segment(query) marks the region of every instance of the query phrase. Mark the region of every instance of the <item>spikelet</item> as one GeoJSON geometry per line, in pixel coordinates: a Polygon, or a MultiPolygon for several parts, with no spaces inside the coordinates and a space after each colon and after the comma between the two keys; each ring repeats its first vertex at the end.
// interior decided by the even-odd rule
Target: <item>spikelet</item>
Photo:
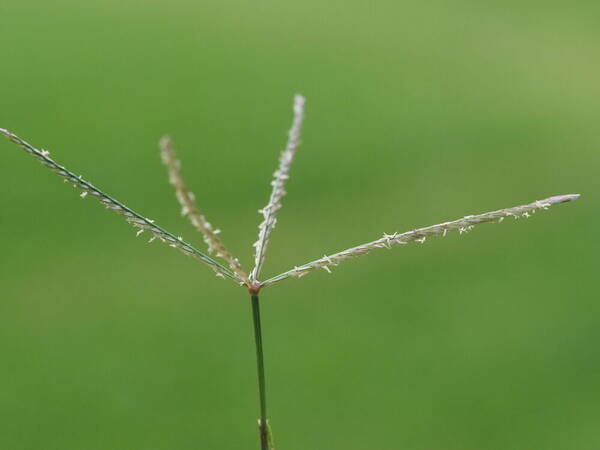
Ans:
{"type": "Polygon", "coordinates": [[[315,269],[322,268],[331,274],[331,268],[345,260],[366,254],[373,250],[391,247],[397,245],[404,245],[412,241],[423,243],[428,237],[438,235],[445,236],[449,231],[458,230],[460,234],[470,231],[476,225],[487,222],[501,222],[507,217],[519,218],[524,217],[529,217],[531,213],[541,209],[546,210],[552,205],[571,201],[580,198],[578,194],[555,196],[524,205],[499,210],[477,215],[469,215],[457,220],[443,223],[402,233],[384,234],[382,238],[354,247],[339,252],[293,268],[293,269],[271,278],[261,283],[261,288],[291,277],[301,277],[315,269]]]}
{"type": "Polygon", "coordinates": [[[293,109],[294,115],[292,125],[289,131],[287,144],[285,149],[281,154],[279,160],[279,166],[273,175],[272,190],[268,204],[258,212],[263,215],[263,220],[259,227],[259,236],[254,245],[255,249],[255,265],[250,275],[251,280],[256,281],[260,275],[261,269],[265,258],[265,254],[270,235],[276,224],[276,213],[281,207],[281,199],[286,193],[284,188],[296,150],[300,143],[300,137],[301,129],[304,118],[304,110],[305,98],[300,95],[296,95],[294,99],[294,105],[293,109]]]}
{"type": "Polygon", "coordinates": [[[49,157],[49,152],[37,149],[11,132],[0,128],[0,133],[6,136],[9,140],[18,145],[50,169],[78,188],[82,190],[81,197],[84,198],[88,195],[95,197],[107,208],[123,216],[127,222],[131,223],[134,227],[139,228],[138,234],[144,231],[150,232],[156,238],[188,255],[192,256],[206,264],[214,270],[217,276],[230,278],[239,283],[244,283],[240,277],[208,256],[194,248],[189,244],[155,224],[154,221],[140,215],[100,190],[91,184],[59,164],[49,157]]]}
{"type": "Polygon", "coordinates": [[[210,253],[214,253],[226,261],[231,269],[243,280],[245,284],[249,284],[249,277],[241,267],[238,259],[233,256],[227,249],[217,235],[218,230],[214,230],[212,226],[201,212],[195,200],[194,194],[189,190],[181,173],[181,162],[176,157],[175,151],[171,140],[169,136],[164,136],[160,142],[161,154],[162,160],[167,168],[170,182],[175,189],[176,196],[182,208],[182,215],[187,216],[194,227],[201,233],[210,253]]]}

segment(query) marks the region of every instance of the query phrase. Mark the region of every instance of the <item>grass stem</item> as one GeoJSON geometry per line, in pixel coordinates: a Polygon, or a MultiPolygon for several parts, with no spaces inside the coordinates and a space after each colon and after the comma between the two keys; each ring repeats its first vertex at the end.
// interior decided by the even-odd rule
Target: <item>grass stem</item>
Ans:
{"type": "Polygon", "coordinates": [[[265,380],[264,357],[262,340],[262,336],[260,312],[259,299],[258,295],[255,294],[251,296],[254,329],[257,364],[258,382],[260,402],[260,408],[259,431],[260,436],[261,450],[269,450],[269,431],[267,419],[266,389],[265,380]]]}

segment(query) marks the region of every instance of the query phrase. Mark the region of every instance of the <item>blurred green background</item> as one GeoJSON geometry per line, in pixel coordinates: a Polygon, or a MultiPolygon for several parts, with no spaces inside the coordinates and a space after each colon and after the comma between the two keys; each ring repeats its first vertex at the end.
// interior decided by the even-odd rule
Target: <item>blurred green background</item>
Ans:
{"type": "MultiPolygon", "coordinates": [[[[203,248],[202,240],[181,216],[159,158],[157,141],[164,132],[173,135],[188,179],[209,219],[220,228],[226,243],[250,268],[260,209],[268,201],[270,178],[290,124],[292,96],[298,91],[308,97],[305,131],[263,273],[268,277],[319,256],[390,233],[565,193],[583,193],[582,199],[528,219],[478,227],[471,233],[380,252],[343,265],[330,276],[324,271],[265,290],[262,296],[270,413],[278,449],[408,449],[413,450],[600,449],[599,312],[597,287],[600,83],[600,6],[599,2],[359,1],[77,1],[3,0],[0,6],[0,124],[48,151],[59,161],[134,208],[203,248]]],[[[0,141],[0,230],[4,238],[0,260],[0,448],[13,450],[258,449],[255,421],[258,411],[250,306],[245,290],[218,279],[203,266],[162,245],[149,245],[116,215],[107,213],[4,139],[0,141]]]]}

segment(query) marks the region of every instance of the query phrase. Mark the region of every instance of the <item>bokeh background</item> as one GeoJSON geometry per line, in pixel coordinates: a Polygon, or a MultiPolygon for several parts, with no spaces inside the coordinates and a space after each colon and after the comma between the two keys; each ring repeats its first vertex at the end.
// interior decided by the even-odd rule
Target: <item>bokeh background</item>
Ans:
{"type": "MultiPolygon", "coordinates": [[[[304,137],[268,254],[264,275],[272,275],[317,257],[379,236],[564,193],[583,193],[582,199],[523,220],[480,226],[470,233],[380,252],[343,265],[330,276],[324,271],[264,290],[263,307],[270,414],[278,449],[577,450],[600,448],[599,298],[597,285],[600,85],[600,6],[599,2],[434,0],[428,1],[148,1],[3,0],[0,6],[0,125],[17,133],[125,203],[202,248],[202,240],[181,216],[156,147],[163,132],[173,135],[191,188],[230,248],[250,267],[259,214],[270,193],[269,182],[290,123],[292,96],[298,91],[308,98],[304,137]]],[[[250,309],[246,291],[217,278],[203,266],[160,244],[149,245],[116,215],[107,213],[4,139],[0,143],[0,299],[0,448],[14,450],[257,449],[257,393],[250,309]]]]}

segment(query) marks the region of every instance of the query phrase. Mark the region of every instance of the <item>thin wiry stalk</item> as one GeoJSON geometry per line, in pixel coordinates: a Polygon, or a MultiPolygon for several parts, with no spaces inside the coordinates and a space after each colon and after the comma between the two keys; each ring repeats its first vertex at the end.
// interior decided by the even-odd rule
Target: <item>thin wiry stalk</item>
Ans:
{"type": "Polygon", "coordinates": [[[18,145],[37,159],[44,165],[62,177],[66,181],[83,190],[80,197],[85,198],[88,194],[97,198],[107,209],[112,210],[121,215],[135,227],[139,228],[138,235],[146,230],[153,234],[151,241],[156,238],[181,251],[185,254],[190,255],[208,265],[219,277],[228,277],[239,283],[244,283],[240,277],[208,256],[196,249],[186,242],[160,227],[151,220],[142,216],[102,191],[56,162],[49,157],[49,151],[39,150],[9,131],[0,128],[0,133],[6,136],[9,140],[18,145]]]}
{"type": "Polygon", "coordinates": [[[194,227],[201,233],[208,248],[209,253],[214,253],[226,261],[231,269],[247,284],[249,284],[249,278],[247,274],[241,267],[238,259],[231,254],[224,245],[218,236],[220,230],[214,229],[201,212],[195,200],[194,194],[189,190],[181,173],[181,162],[177,159],[172,141],[169,136],[164,136],[160,142],[162,160],[168,170],[169,180],[173,187],[175,188],[176,196],[182,208],[181,212],[183,216],[187,216],[194,227]]]}
{"type": "Polygon", "coordinates": [[[256,281],[260,275],[270,235],[276,224],[276,213],[281,207],[281,199],[286,193],[284,188],[295,153],[300,141],[300,137],[301,129],[304,117],[304,110],[305,98],[300,95],[296,95],[294,99],[294,116],[291,128],[289,132],[288,141],[285,149],[282,153],[279,160],[279,166],[274,174],[274,178],[271,183],[273,187],[269,202],[263,209],[258,211],[263,215],[264,220],[259,226],[259,235],[258,239],[254,245],[255,249],[255,265],[250,275],[251,281],[256,281]]]}
{"type": "Polygon", "coordinates": [[[321,268],[331,273],[331,268],[337,265],[344,260],[366,254],[375,249],[390,248],[395,245],[403,245],[412,241],[425,242],[427,237],[438,235],[445,236],[449,230],[457,230],[461,233],[468,232],[477,224],[488,222],[500,222],[507,217],[512,217],[516,219],[520,217],[526,217],[540,209],[546,209],[555,204],[567,202],[579,198],[579,194],[555,196],[524,205],[499,210],[477,215],[469,215],[457,220],[443,223],[402,233],[385,234],[382,238],[326,256],[290,270],[267,280],[261,283],[261,288],[291,277],[301,277],[314,269],[321,268]]]}
{"type": "Polygon", "coordinates": [[[266,387],[265,376],[264,355],[262,337],[262,333],[259,298],[258,295],[252,295],[251,298],[253,318],[257,364],[257,368],[259,395],[260,411],[260,418],[258,422],[259,426],[259,434],[261,446],[261,450],[269,450],[270,435],[267,414],[266,387]]]}

